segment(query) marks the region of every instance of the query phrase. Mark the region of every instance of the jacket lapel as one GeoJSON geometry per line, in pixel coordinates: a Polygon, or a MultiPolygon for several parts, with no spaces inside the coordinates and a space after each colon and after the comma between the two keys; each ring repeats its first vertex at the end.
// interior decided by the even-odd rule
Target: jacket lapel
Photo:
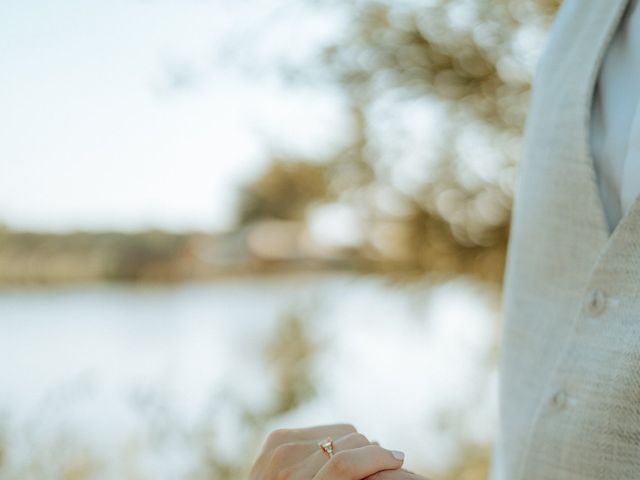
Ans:
{"type": "MultiPolygon", "coordinates": [[[[586,181],[587,187],[590,191],[588,197],[591,201],[583,206],[588,210],[584,215],[591,215],[606,244],[609,239],[609,229],[604,209],[597,184],[594,162],[590,146],[590,125],[592,100],[598,77],[607,50],[614,36],[626,8],[630,0],[595,0],[590,2],[578,1],[579,7],[587,10],[584,20],[586,24],[574,41],[578,44],[579,53],[578,58],[584,61],[575,64],[575,81],[578,86],[576,90],[576,104],[580,108],[576,109],[576,123],[579,127],[577,148],[581,150],[580,158],[587,163],[585,170],[588,174],[586,181]]],[[[620,229],[628,218],[622,218],[613,233],[620,229]]]]}

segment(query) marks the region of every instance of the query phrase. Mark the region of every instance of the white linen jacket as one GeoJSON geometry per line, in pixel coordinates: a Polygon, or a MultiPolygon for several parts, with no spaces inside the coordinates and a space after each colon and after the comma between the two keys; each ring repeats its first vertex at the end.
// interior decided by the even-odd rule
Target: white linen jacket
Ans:
{"type": "Polygon", "coordinates": [[[640,205],[637,199],[610,236],[598,190],[589,139],[590,107],[597,76],[606,50],[626,6],[628,0],[565,0],[554,22],[549,40],[537,68],[518,177],[505,279],[503,341],[500,386],[500,426],[492,467],[492,480],[603,480],[640,479],[640,205]]]}

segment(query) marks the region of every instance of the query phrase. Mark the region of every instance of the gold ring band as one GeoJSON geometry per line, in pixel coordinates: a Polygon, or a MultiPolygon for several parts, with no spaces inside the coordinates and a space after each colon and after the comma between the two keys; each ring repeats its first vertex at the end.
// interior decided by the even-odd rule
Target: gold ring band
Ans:
{"type": "Polygon", "coordinates": [[[323,452],[330,458],[333,456],[334,452],[334,448],[333,441],[331,438],[332,437],[328,437],[324,440],[319,442],[318,445],[323,452]]]}

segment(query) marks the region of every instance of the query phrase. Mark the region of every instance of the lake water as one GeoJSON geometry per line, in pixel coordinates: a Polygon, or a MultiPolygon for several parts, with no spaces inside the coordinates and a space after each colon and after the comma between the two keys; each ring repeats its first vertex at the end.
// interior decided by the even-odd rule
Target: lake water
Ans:
{"type": "Polygon", "coordinates": [[[53,456],[80,455],[90,458],[97,474],[86,478],[187,478],[195,460],[190,442],[180,440],[191,432],[216,431],[210,447],[224,461],[250,463],[257,439],[245,412],[260,411],[273,400],[278,378],[264,353],[277,341],[283,320],[294,314],[302,318],[306,334],[316,345],[309,378],[317,393],[297,408],[268,422],[267,428],[349,421],[371,438],[407,453],[406,466],[417,469],[444,470],[457,456],[463,442],[490,443],[495,427],[495,370],[493,362],[498,326],[494,292],[464,279],[433,287],[425,281],[395,286],[382,278],[332,274],[282,276],[166,286],[98,285],[0,291],[0,410],[2,414],[6,472],[25,472],[28,464],[38,463],[42,478],[62,478],[48,462],[53,456]]]}

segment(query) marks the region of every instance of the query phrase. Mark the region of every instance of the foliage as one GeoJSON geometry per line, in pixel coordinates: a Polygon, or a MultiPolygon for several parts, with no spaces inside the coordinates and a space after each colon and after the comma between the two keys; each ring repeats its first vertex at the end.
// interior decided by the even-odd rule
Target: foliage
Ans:
{"type": "Polygon", "coordinates": [[[240,195],[241,202],[238,208],[239,223],[244,224],[263,218],[270,218],[282,220],[301,220],[307,208],[315,201],[326,200],[328,196],[328,189],[326,176],[324,168],[320,165],[308,162],[291,160],[286,161],[275,158],[271,162],[265,172],[254,182],[244,187],[240,195]]]}
{"type": "MultiPolygon", "coordinates": [[[[299,312],[291,310],[284,313],[271,338],[267,339],[262,352],[265,366],[265,375],[273,377],[274,386],[271,401],[261,408],[247,406],[246,398],[239,399],[229,390],[213,392],[210,405],[193,424],[183,421],[164,392],[144,391],[132,391],[131,402],[145,429],[106,459],[103,452],[96,452],[76,431],[55,431],[53,435],[34,435],[27,426],[10,432],[1,416],[0,423],[0,478],[10,480],[52,479],[69,480],[84,480],[109,477],[109,473],[122,468],[127,473],[123,478],[140,479],[152,478],[144,466],[154,456],[164,462],[183,453],[190,462],[176,478],[188,480],[235,480],[246,478],[251,461],[257,453],[257,442],[266,432],[272,422],[314,398],[315,392],[311,376],[317,346],[307,330],[306,320],[299,312]],[[237,457],[229,458],[220,447],[228,442],[222,428],[231,421],[238,424],[238,430],[247,432],[237,450],[237,457]],[[17,453],[20,447],[28,449],[29,457],[23,458],[17,453]]],[[[36,423],[49,423],[59,415],[59,406],[54,401],[40,404],[42,410],[35,412],[36,423]]],[[[72,389],[64,397],[66,403],[81,392],[72,389]]],[[[227,383],[223,388],[232,389],[234,383],[227,383]]]]}
{"type": "Polygon", "coordinates": [[[0,228],[0,283],[40,283],[99,280],[135,281],[142,280],[179,280],[184,275],[180,268],[186,255],[189,242],[203,236],[187,233],[179,234],[157,231],[147,231],[127,233],[119,232],[75,232],[63,234],[12,231],[0,228]]]}
{"type": "MultiPolygon", "coordinates": [[[[336,87],[343,93],[354,126],[348,146],[321,159],[335,197],[354,206],[368,222],[363,251],[386,269],[473,274],[486,281],[501,282],[507,245],[515,169],[528,101],[537,48],[560,2],[556,0],[434,0],[426,6],[420,3],[377,0],[354,1],[346,5],[324,0],[313,4],[345,9],[348,20],[342,35],[324,49],[318,65],[285,65],[281,74],[295,86],[336,87]],[[436,103],[443,113],[436,136],[420,155],[410,145],[411,132],[397,128],[409,108],[428,108],[436,103]],[[424,167],[417,178],[398,182],[397,170],[408,156],[421,156],[424,167]],[[391,192],[402,205],[401,214],[379,211],[375,199],[382,192],[391,192]],[[387,251],[375,240],[380,230],[387,232],[387,251]]],[[[280,166],[255,182],[277,185],[261,198],[265,205],[293,205],[298,218],[311,199],[300,201],[297,179],[278,182],[273,178],[280,166]]],[[[267,207],[260,214],[267,217],[271,214],[267,207]]],[[[278,158],[275,165],[283,165],[283,158],[278,158]]]]}

